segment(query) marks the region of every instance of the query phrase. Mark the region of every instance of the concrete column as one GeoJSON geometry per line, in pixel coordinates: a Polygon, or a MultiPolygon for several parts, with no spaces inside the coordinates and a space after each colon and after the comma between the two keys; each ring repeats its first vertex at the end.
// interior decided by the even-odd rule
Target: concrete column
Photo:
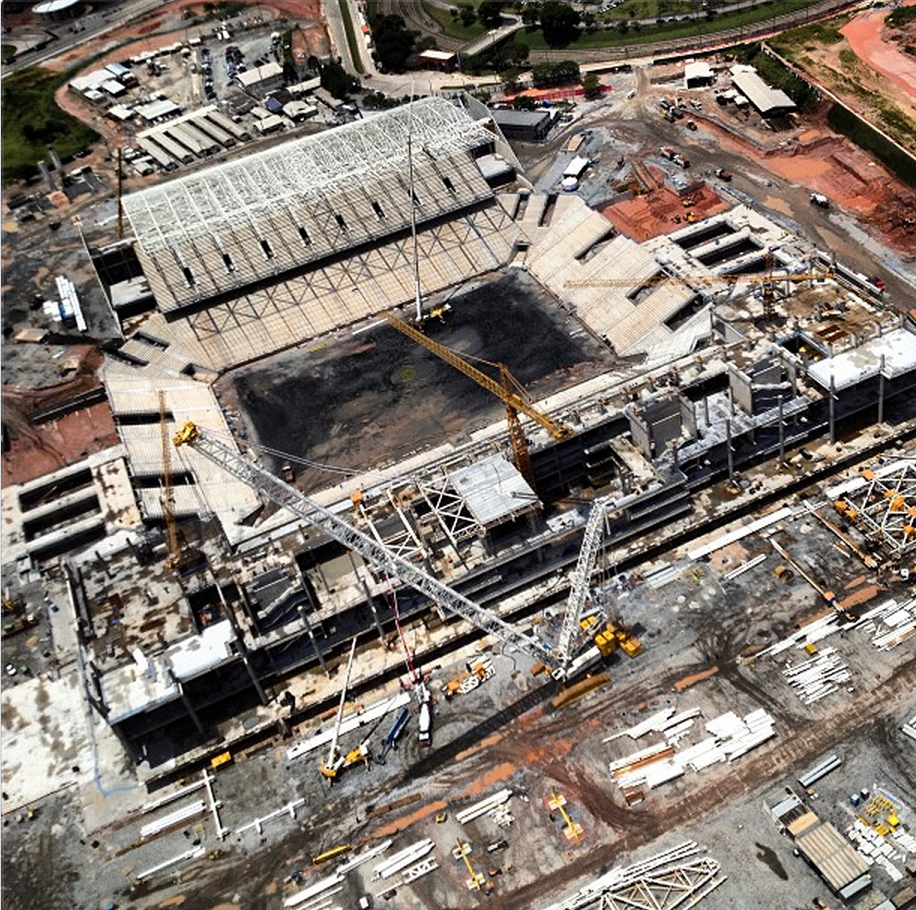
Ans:
{"type": "Polygon", "coordinates": [[[781,394],[778,399],[778,409],[779,413],[778,417],[779,431],[779,461],[781,464],[784,460],[785,452],[785,438],[784,415],[784,406],[783,397],[781,394]]]}
{"type": "Polygon", "coordinates": [[[709,407],[709,400],[707,395],[704,395],[703,399],[704,409],[704,415],[705,425],[708,433],[710,424],[709,407]]]}
{"type": "Polygon", "coordinates": [[[313,631],[313,629],[308,617],[305,604],[300,603],[298,607],[299,615],[305,627],[318,659],[320,665],[324,673],[330,678],[330,673],[313,631]]]}
{"type": "Polygon", "coordinates": [[[379,619],[377,610],[374,599],[363,576],[359,571],[352,552],[348,550],[347,553],[354,573],[363,588],[366,599],[372,613],[373,619],[381,642],[384,646],[386,644],[384,632],[379,619]]]}
{"type": "Polygon", "coordinates": [[[883,424],[884,420],[885,381],[884,370],[885,372],[885,355],[882,354],[880,360],[879,384],[878,403],[878,425],[883,424]]]}
{"type": "Polygon", "coordinates": [[[190,699],[187,695],[182,684],[172,676],[172,679],[176,682],[181,700],[188,714],[191,718],[198,732],[201,736],[205,736],[205,730],[196,712],[190,699]]]}
{"type": "Polygon", "coordinates": [[[733,479],[734,471],[734,461],[732,445],[731,421],[728,418],[725,423],[726,427],[727,450],[728,472],[729,480],[733,479]]]}
{"type": "Polygon", "coordinates": [[[831,373],[829,395],[829,435],[831,444],[835,444],[836,440],[835,423],[835,376],[831,373]]]}
{"type": "Polygon", "coordinates": [[[267,705],[269,700],[255,672],[250,659],[250,653],[244,638],[244,633],[239,626],[233,609],[224,597],[221,586],[217,580],[216,588],[222,604],[235,633],[241,659],[263,706],[267,705]]]}

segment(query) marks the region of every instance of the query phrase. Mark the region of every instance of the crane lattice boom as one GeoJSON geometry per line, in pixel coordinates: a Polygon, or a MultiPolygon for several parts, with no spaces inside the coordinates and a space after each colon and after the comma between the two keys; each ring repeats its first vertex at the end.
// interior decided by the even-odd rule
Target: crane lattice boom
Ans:
{"type": "Polygon", "coordinates": [[[547,651],[513,626],[431,576],[338,516],[315,503],[298,490],[200,430],[195,424],[189,422],[184,425],[173,440],[176,446],[189,445],[195,450],[278,505],[287,509],[310,525],[320,529],[347,548],[356,552],[378,569],[418,590],[445,611],[455,613],[481,630],[513,645],[536,661],[544,661],[548,656],[547,651]]]}
{"type": "Polygon", "coordinates": [[[561,666],[566,666],[571,659],[574,637],[579,624],[581,610],[587,596],[589,584],[602,536],[602,526],[610,501],[610,497],[603,497],[594,501],[586,526],[580,551],[576,566],[572,574],[571,583],[564,619],[557,647],[557,653],[561,666]]]}

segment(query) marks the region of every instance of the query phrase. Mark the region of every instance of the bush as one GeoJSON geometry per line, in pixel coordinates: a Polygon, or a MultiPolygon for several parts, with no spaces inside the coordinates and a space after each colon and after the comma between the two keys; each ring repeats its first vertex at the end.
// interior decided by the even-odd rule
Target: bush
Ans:
{"type": "Polygon", "coordinates": [[[31,178],[37,171],[37,162],[48,157],[47,146],[53,146],[62,159],[69,159],[101,139],[97,132],[59,108],[53,94],[68,78],[66,74],[55,74],[36,67],[30,67],[7,76],[2,82],[2,108],[4,112],[2,131],[2,180],[4,185],[19,179],[31,178]]]}

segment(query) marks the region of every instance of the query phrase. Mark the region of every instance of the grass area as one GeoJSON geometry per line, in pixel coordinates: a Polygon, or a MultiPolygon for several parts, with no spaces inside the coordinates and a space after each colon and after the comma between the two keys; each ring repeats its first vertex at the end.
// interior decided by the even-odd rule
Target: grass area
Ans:
{"type": "Polygon", "coordinates": [[[845,40],[839,30],[849,21],[849,16],[841,16],[836,18],[788,30],[768,40],[769,45],[780,55],[793,62],[800,61],[802,52],[816,50],[821,46],[831,46],[845,40]]]}
{"type": "MultiPolygon", "coordinates": [[[[583,32],[577,40],[571,44],[571,48],[582,49],[595,47],[624,46],[711,34],[725,30],[758,24],[790,12],[796,12],[818,1],[816,0],[773,0],[769,4],[735,12],[716,15],[712,19],[704,18],[682,22],[665,23],[658,25],[630,26],[624,34],[619,26],[583,32]]],[[[545,49],[547,45],[540,30],[523,30],[515,34],[515,40],[528,45],[531,49],[545,49]]]]}
{"type": "Polygon", "coordinates": [[[339,7],[341,12],[354,69],[357,74],[361,75],[366,72],[362,62],[361,51],[348,3],[343,1],[339,7]]]}
{"type": "Polygon", "coordinates": [[[2,82],[2,98],[0,104],[5,112],[2,123],[2,181],[4,185],[19,179],[31,177],[37,170],[37,162],[48,157],[47,149],[49,145],[55,148],[62,159],[67,159],[96,142],[101,137],[95,131],[59,108],[54,99],[55,90],[69,78],[67,74],[57,74],[35,67],[30,67],[5,77],[2,82]]]}
{"type": "MultiPolygon", "coordinates": [[[[487,29],[479,20],[474,22],[471,26],[464,26],[459,18],[453,18],[448,10],[422,0],[421,5],[425,13],[437,22],[446,36],[452,38],[465,41],[470,41],[485,33],[487,29]]],[[[480,5],[475,3],[469,3],[473,6],[480,5]]]]}
{"type": "Polygon", "coordinates": [[[8,63],[15,57],[16,51],[16,47],[13,45],[4,44],[0,46],[0,61],[4,64],[8,63]]]}
{"type": "Polygon", "coordinates": [[[911,156],[900,150],[858,116],[843,105],[835,104],[828,113],[828,123],[833,130],[846,136],[857,145],[875,155],[901,180],[916,190],[916,163],[911,156]]]}
{"type": "Polygon", "coordinates": [[[901,28],[910,23],[916,21],[916,6],[900,7],[889,14],[885,21],[888,26],[894,28],[901,28]]]}

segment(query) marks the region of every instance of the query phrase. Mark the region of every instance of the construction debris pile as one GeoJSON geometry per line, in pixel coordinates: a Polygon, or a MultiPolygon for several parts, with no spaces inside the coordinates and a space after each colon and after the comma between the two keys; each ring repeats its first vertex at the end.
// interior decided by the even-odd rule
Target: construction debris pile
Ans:
{"type": "Polygon", "coordinates": [[[608,738],[606,742],[625,735],[635,740],[651,732],[661,733],[665,740],[609,764],[609,770],[630,805],[642,801],[644,788],[651,789],[683,775],[688,767],[697,772],[718,762],[731,762],[775,735],[774,720],[764,709],[755,710],[742,718],[730,711],[708,721],[704,726],[709,737],[679,751],[675,748],[689,733],[700,711],[695,709],[675,715],[673,706],[662,711],[626,731],[608,738]]]}

